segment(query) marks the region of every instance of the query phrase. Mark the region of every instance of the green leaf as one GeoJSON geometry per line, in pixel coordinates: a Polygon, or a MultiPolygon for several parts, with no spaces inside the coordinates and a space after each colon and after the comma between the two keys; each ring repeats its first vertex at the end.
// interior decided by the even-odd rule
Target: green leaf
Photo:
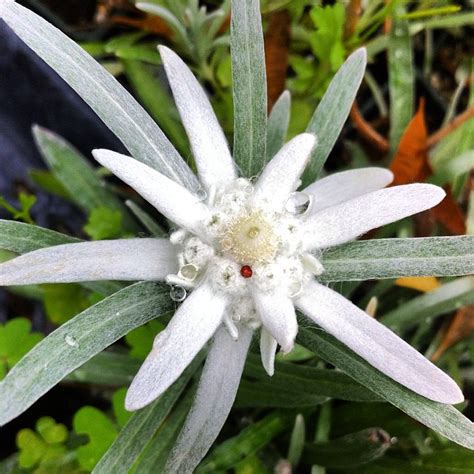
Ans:
{"type": "Polygon", "coordinates": [[[195,359],[192,364],[188,367],[177,381],[161,396],[154,402],[145,408],[134,413],[120,432],[118,436],[110,448],[100,460],[93,472],[103,474],[127,473],[136,460],[170,412],[192,376],[202,361],[202,355],[195,359]]]}
{"type": "Polygon", "coordinates": [[[160,129],[143,109],[121,85],[115,78],[108,73],[79,46],[41,17],[15,2],[1,2],[0,16],[27,45],[34,51],[66,81],[88,104],[123,143],[135,158],[156,169],[170,178],[179,182],[191,189],[197,189],[199,185],[197,179],[181,158],[175,149],[160,129]]]}
{"type": "Polygon", "coordinates": [[[363,385],[418,421],[456,443],[474,450],[474,436],[472,428],[472,422],[465,417],[454,407],[429,400],[407,389],[380,372],[333,337],[320,329],[312,330],[300,328],[298,335],[298,341],[307,347],[323,359],[332,364],[363,385]]]}
{"type": "Polygon", "coordinates": [[[74,316],[84,310],[89,306],[88,292],[84,288],[79,285],[73,284],[43,284],[44,294],[43,299],[47,316],[50,321],[56,325],[60,325],[71,319],[74,316]]]}
{"type": "Polygon", "coordinates": [[[110,209],[106,207],[97,207],[91,211],[87,224],[84,227],[84,231],[94,240],[98,240],[118,238],[123,235],[122,224],[122,215],[119,211],[110,209]]]}
{"type": "Polygon", "coordinates": [[[266,154],[266,162],[270,161],[282,147],[285,141],[288,131],[290,118],[291,100],[291,96],[289,92],[285,90],[274,105],[271,112],[268,120],[266,154]]]}
{"type": "Polygon", "coordinates": [[[364,74],[367,60],[365,49],[359,49],[350,56],[335,75],[309,123],[306,131],[316,135],[318,143],[313,152],[303,178],[303,186],[309,185],[317,179],[341,131],[348,116],[364,74]]]}
{"type": "Polygon", "coordinates": [[[363,465],[382,457],[390,446],[390,436],[384,431],[379,428],[370,428],[365,430],[347,435],[324,443],[320,442],[306,445],[303,455],[303,459],[306,464],[315,464],[331,468],[348,468],[363,465]]]}
{"type": "Polygon", "coordinates": [[[117,429],[111,420],[102,412],[94,407],[88,406],[84,406],[74,415],[73,424],[74,431],[78,434],[84,434],[88,436],[89,440],[87,444],[78,447],[76,451],[77,458],[82,468],[91,471],[113,442],[118,433],[117,429]]]}
{"type": "Polygon", "coordinates": [[[126,335],[125,340],[130,347],[130,355],[141,360],[145,360],[152,348],[154,339],[158,333],[164,329],[164,325],[160,321],[152,320],[147,324],[133,330],[126,335]]]}
{"type": "Polygon", "coordinates": [[[59,180],[49,171],[43,170],[37,170],[33,169],[28,171],[28,173],[34,183],[37,185],[43,190],[51,194],[57,195],[62,198],[70,200],[71,198],[69,193],[63,186],[59,180]]]}
{"type": "Polygon", "coordinates": [[[127,200],[125,203],[132,212],[137,219],[150,234],[156,237],[168,237],[168,234],[163,230],[159,224],[155,222],[153,218],[145,211],[139,206],[131,200],[127,200]]]}
{"type": "Polygon", "coordinates": [[[84,383],[96,384],[116,387],[120,386],[129,385],[141,365],[140,361],[132,358],[126,354],[116,353],[108,351],[104,351],[96,355],[90,360],[67,376],[67,380],[84,383]]]}
{"type": "Polygon", "coordinates": [[[44,228],[38,226],[6,220],[0,219],[0,248],[21,254],[46,247],[68,243],[80,242],[79,239],[44,228]]]}
{"type": "Polygon", "coordinates": [[[114,414],[118,424],[122,429],[126,425],[129,420],[133,415],[133,413],[126,410],[125,407],[125,402],[126,394],[128,389],[126,387],[122,387],[122,388],[114,392],[112,399],[112,403],[114,414]]]}
{"type": "Polygon", "coordinates": [[[45,464],[62,456],[66,453],[66,448],[63,443],[67,441],[69,434],[67,428],[61,424],[57,424],[53,418],[49,417],[42,417],[36,423],[36,432],[29,429],[20,430],[17,435],[16,442],[20,452],[18,458],[20,467],[25,468],[31,468],[38,464],[45,464]]]}
{"type": "Polygon", "coordinates": [[[266,158],[267,90],[263,36],[259,0],[232,0],[231,33],[232,76],[233,86],[234,118],[234,138],[233,157],[245,177],[252,177],[261,172],[266,158]]]}
{"type": "Polygon", "coordinates": [[[18,201],[21,208],[18,209],[9,204],[7,200],[0,196],[0,207],[5,209],[12,215],[15,220],[23,221],[29,224],[33,224],[34,222],[30,214],[31,209],[37,200],[36,196],[20,192],[19,194],[18,201]]]}
{"type": "Polygon", "coordinates": [[[0,366],[4,372],[0,374],[0,381],[6,374],[7,370],[11,369],[19,360],[43,338],[42,334],[35,332],[31,332],[31,322],[25,318],[15,318],[2,325],[0,323],[0,366]]]}
{"type": "Polygon", "coordinates": [[[412,299],[387,313],[380,319],[384,324],[397,331],[403,331],[412,328],[417,324],[427,319],[432,319],[440,315],[453,311],[461,306],[474,304],[474,277],[468,277],[460,278],[445,284],[432,291],[412,299]]]}
{"type": "Polygon", "coordinates": [[[264,418],[252,424],[243,430],[236,436],[227,440],[215,448],[211,453],[196,470],[196,474],[213,473],[227,470],[233,467],[245,458],[255,453],[271,442],[276,436],[291,426],[295,417],[290,414],[277,411],[268,415],[264,418]]]}
{"type": "Polygon", "coordinates": [[[323,254],[323,263],[325,271],[320,278],[323,282],[344,281],[353,281],[373,279],[390,279],[405,276],[449,276],[468,275],[474,273],[474,236],[461,236],[459,237],[440,237],[397,239],[378,239],[353,242],[328,249],[323,254]]]}
{"type": "Polygon", "coordinates": [[[142,282],[130,286],[96,304],[66,323],[48,336],[21,360],[0,384],[0,425],[3,425],[21,413],[68,374],[133,329],[156,317],[161,316],[174,310],[174,305],[169,296],[169,288],[165,285],[149,282],[142,282]]]}
{"type": "Polygon", "coordinates": [[[287,458],[292,466],[298,466],[303,450],[306,436],[305,421],[303,415],[299,414],[296,417],[291,435],[287,458]]]}
{"type": "Polygon", "coordinates": [[[139,61],[129,60],[123,60],[125,73],[140,100],[151,115],[175,145],[181,154],[185,157],[190,155],[189,147],[184,129],[181,123],[177,109],[170,96],[169,92],[157,78],[153,68],[139,61]]]}
{"type": "Polygon", "coordinates": [[[168,456],[171,451],[176,440],[181,430],[192,403],[194,396],[194,389],[185,391],[187,392],[171,413],[163,423],[155,437],[151,440],[136,465],[134,474],[142,474],[159,473],[163,472],[168,456]]]}
{"type": "Polygon", "coordinates": [[[267,385],[272,393],[276,393],[280,391],[285,391],[296,395],[300,394],[354,401],[381,401],[381,398],[365,388],[343,373],[334,370],[317,368],[307,365],[296,364],[284,362],[276,362],[274,375],[270,378],[263,369],[259,360],[259,357],[253,354],[249,354],[244,372],[245,376],[257,379],[256,388],[263,382],[267,385]]]}
{"type": "MultiPolygon", "coordinates": [[[[414,94],[415,80],[413,62],[411,37],[410,35],[408,21],[395,18],[394,17],[389,38],[388,51],[389,85],[390,103],[390,145],[393,152],[399,145],[400,139],[414,114],[414,94]]],[[[404,8],[400,3],[396,9],[397,13],[404,13],[404,8]]]]}
{"type": "Polygon", "coordinates": [[[136,230],[136,225],[126,209],[117,197],[105,188],[105,184],[97,175],[94,168],[89,164],[88,160],[79,153],[72,145],[56,134],[42,127],[34,126],[33,133],[36,143],[45,161],[55,177],[67,191],[72,201],[76,203],[84,212],[89,213],[95,209],[104,207],[119,212],[124,222],[124,226],[129,230],[136,230]]]}

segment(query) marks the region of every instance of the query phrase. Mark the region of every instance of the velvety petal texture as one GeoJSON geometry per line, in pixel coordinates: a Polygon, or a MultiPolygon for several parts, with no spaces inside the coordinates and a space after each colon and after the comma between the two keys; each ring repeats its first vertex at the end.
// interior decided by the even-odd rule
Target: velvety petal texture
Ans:
{"type": "Polygon", "coordinates": [[[311,208],[309,214],[313,214],[322,210],[328,207],[333,206],[357,197],[388,186],[393,180],[393,173],[385,168],[370,167],[339,172],[318,180],[302,191],[313,197],[311,208]]]}
{"type": "Polygon", "coordinates": [[[167,239],[145,238],[98,241],[67,244],[44,248],[20,256],[0,265],[0,286],[21,285],[45,283],[59,283],[106,280],[127,280],[131,281],[148,280],[164,280],[167,275],[177,271],[176,250],[167,239]]]}
{"type": "Polygon", "coordinates": [[[460,389],[450,377],[429,361],[425,357],[387,328],[339,294],[326,287],[316,283],[310,283],[303,294],[294,303],[303,313],[362,357],[379,370],[394,380],[421,395],[432,400],[447,404],[454,404],[462,402],[464,398],[460,389]]]}
{"type": "Polygon", "coordinates": [[[228,144],[226,139],[205,92],[186,64],[172,51],[161,45],[159,49],[167,75],[181,118],[189,139],[198,170],[200,180],[206,189],[219,183],[226,183],[236,178],[235,166],[229,150],[228,144]]]}
{"type": "Polygon", "coordinates": [[[287,353],[293,350],[294,342],[298,329],[296,316],[292,300],[283,291],[279,292],[271,292],[265,293],[253,288],[252,293],[255,308],[261,319],[263,325],[266,329],[280,345],[283,352],[287,353]]]}
{"type": "Polygon", "coordinates": [[[203,223],[209,219],[210,213],[207,207],[201,202],[199,198],[177,183],[151,168],[129,157],[112,151],[99,149],[93,151],[93,155],[96,160],[139,193],[145,199],[164,215],[173,222],[198,235],[202,233],[203,223]]]}
{"type": "Polygon", "coordinates": [[[155,339],[153,348],[135,377],[127,393],[125,404],[127,410],[137,410],[149,404],[164,392],[181,374],[207,342],[213,335],[220,324],[227,303],[225,299],[216,295],[208,285],[204,284],[192,292],[179,308],[164,331],[158,334],[155,339]]]}
{"type": "Polygon", "coordinates": [[[375,191],[327,208],[308,217],[305,226],[305,248],[309,250],[316,248],[324,248],[348,242],[371,230],[396,221],[433,207],[439,203],[445,196],[444,189],[430,184],[410,184],[375,191]]]}
{"type": "Polygon", "coordinates": [[[288,198],[288,195],[298,187],[300,177],[304,170],[309,159],[310,154],[316,143],[316,137],[311,134],[305,133],[297,136],[287,143],[282,148],[264,168],[256,184],[254,198],[255,202],[265,201],[267,206],[271,207],[276,211],[281,211],[288,198]]]}
{"type": "Polygon", "coordinates": [[[166,474],[191,474],[210,448],[225,422],[235,399],[253,332],[249,327],[239,326],[239,341],[234,341],[223,326],[218,330],[211,344],[194,402],[184,426],[179,436],[165,469],[166,474]]]}
{"type": "Polygon", "coordinates": [[[262,326],[261,330],[260,339],[260,351],[262,364],[265,370],[269,376],[273,376],[274,372],[274,365],[276,352],[278,343],[274,337],[262,326]]]}

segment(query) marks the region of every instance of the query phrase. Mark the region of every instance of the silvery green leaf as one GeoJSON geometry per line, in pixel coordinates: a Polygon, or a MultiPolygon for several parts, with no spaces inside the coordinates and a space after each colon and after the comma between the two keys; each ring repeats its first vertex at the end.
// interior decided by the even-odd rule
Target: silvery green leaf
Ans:
{"type": "Polygon", "coordinates": [[[87,383],[117,387],[121,387],[129,385],[141,364],[140,360],[118,352],[104,351],[95,356],[80,367],[75,370],[66,377],[66,380],[81,383],[87,383]]]}
{"type": "Polygon", "coordinates": [[[372,391],[416,420],[456,443],[474,450],[474,435],[472,422],[454,407],[429,400],[407,389],[380,372],[363,359],[355,354],[343,344],[323,330],[312,330],[301,328],[297,337],[299,342],[314,352],[323,359],[332,364],[372,391]]]}
{"type": "Polygon", "coordinates": [[[404,276],[451,276],[468,275],[474,273],[474,236],[457,236],[455,237],[438,237],[399,239],[378,239],[352,242],[328,249],[323,254],[323,264],[326,270],[319,280],[326,282],[397,278],[404,276]]]}
{"type": "MultiPolygon", "coordinates": [[[[414,113],[414,87],[415,81],[413,63],[412,45],[408,21],[395,18],[391,29],[388,46],[389,89],[390,99],[390,144],[393,152],[397,148],[400,140],[414,113]]],[[[401,4],[396,8],[403,13],[405,9],[401,4]]]]}
{"type": "Polygon", "coordinates": [[[125,288],[84,311],[57,329],[32,349],[8,374],[0,384],[0,426],[7,423],[30,407],[33,403],[70,373],[88,360],[135,328],[144,324],[154,318],[168,313],[174,309],[174,305],[169,296],[168,286],[150,282],[141,282],[125,288]]]}
{"type": "Polygon", "coordinates": [[[270,161],[282,147],[285,141],[287,135],[290,117],[291,101],[291,96],[289,91],[284,91],[274,105],[268,119],[266,154],[266,162],[270,161]]]}
{"type": "Polygon", "coordinates": [[[341,131],[348,116],[363,77],[367,60],[366,50],[361,48],[353,52],[335,75],[309,123],[306,131],[315,134],[318,139],[318,145],[313,151],[311,159],[303,178],[303,184],[307,186],[317,179],[341,131]]]}
{"type": "Polygon", "coordinates": [[[36,14],[15,2],[5,1],[0,4],[0,16],[17,35],[67,82],[91,107],[104,122],[117,136],[136,159],[158,170],[165,175],[192,189],[198,189],[198,183],[195,176],[160,129],[145,111],[119,83],[115,78],[111,75],[81,48],[55,27],[36,14]]]}
{"type": "Polygon", "coordinates": [[[394,309],[382,317],[381,321],[392,329],[397,331],[409,329],[428,318],[431,319],[440,315],[448,313],[462,306],[474,304],[474,276],[467,276],[455,280],[445,284],[436,289],[412,299],[406,303],[394,309]]]}
{"type": "Polygon", "coordinates": [[[259,173],[265,161],[267,109],[267,92],[263,35],[259,0],[232,0],[231,33],[232,76],[233,86],[234,114],[234,140],[233,155],[244,176],[251,177],[259,173]]]}
{"type": "Polygon", "coordinates": [[[133,414],[133,415],[122,429],[112,445],[101,459],[94,469],[92,473],[103,474],[109,473],[112,474],[127,473],[170,412],[192,376],[196,371],[202,360],[203,356],[198,356],[195,360],[183,373],[180,377],[165,393],[149,406],[133,414]]]}
{"type": "Polygon", "coordinates": [[[96,208],[104,206],[110,209],[121,211],[123,226],[130,231],[137,231],[137,226],[126,209],[118,198],[104,187],[104,183],[96,174],[93,167],[87,161],[72,145],[56,134],[42,127],[34,126],[33,133],[36,143],[44,159],[54,175],[61,183],[68,192],[72,200],[87,213],[96,208]]]}
{"type": "Polygon", "coordinates": [[[41,248],[69,243],[76,243],[81,240],[61,233],[37,226],[29,224],[13,221],[0,219],[0,248],[16,253],[21,254],[36,250],[41,248]]]}
{"type": "Polygon", "coordinates": [[[142,474],[159,473],[163,472],[168,456],[174,445],[177,437],[184,423],[192,402],[194,395],[194,389],[186,391],[185,395],[167,419],[166,422],[159,432],[159,436],[155,436],[149,443],[133,470],[135,474],[142,474]]]}

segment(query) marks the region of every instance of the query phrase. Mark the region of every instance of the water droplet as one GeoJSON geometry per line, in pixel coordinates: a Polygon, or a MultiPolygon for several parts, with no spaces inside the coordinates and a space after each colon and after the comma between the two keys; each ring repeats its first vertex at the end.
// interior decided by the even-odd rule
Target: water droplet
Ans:
{"type": "Polygon", "coordinates": [[[120,316],[120,312],[116,312],[115,315],[115,316],[119,317],[120,316]]]}
{"type": "Polygon", "coordinates": [[[395,50],[394,54],[395,58],[399,59],[403,57],[403,50],[399,49],[395,50]]]}
{"type": "Polygon", "coordinates": [[[193,264],[186,264],[181,267],[179,271],[179,275],[185,279],[191,281],[195,280],[196,276],[197,278],[198,272],[199,270],[197,266],[193,264]]]}
{"type": "Polygon", "coordinates": [[[172,286],[170,292],[170,297],[173,301],[178,302],[183,302],[187,295],[186,289],[184,287],[180,286],[172,286]]]}
{"type": "Polygon", "coordinates": [[[64,339],[65,343],[69,346],[72,347],[78,347],[79,344],[78,343],[75,337],[74,337],[70,335],[66,335],[64,339]]]}
{"type": "Polygon", "coordinates": [[[201,201],[205,201],[207,199],[208,195],[206,191],[202,188],[201,188],[197,190],[196,193],[197,198],[201,201]]]}
{"type": "Polygon", "coordinates": [[[298,216],[300,216],[308,212],[310,208],[312,201],[312,196],[302,192],[295,192],[290,195],[285,206],[286,210],[291,214],[298,216]]]}

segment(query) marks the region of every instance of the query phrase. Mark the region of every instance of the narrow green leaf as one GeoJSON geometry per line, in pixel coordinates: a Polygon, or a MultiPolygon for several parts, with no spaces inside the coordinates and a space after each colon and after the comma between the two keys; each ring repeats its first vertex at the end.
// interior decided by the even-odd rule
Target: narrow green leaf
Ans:
{"type": "Polygon", "coordinates": [[[289,91],[285,91],[281,95],[273,107],[269,116],[268,123],[267,134],[266,157],[267,162],[271,160],[281,148],[285,142],[288,131],[290,118],[291,102],[291,96],[289,91]]]}
{"type": "Polygon", "coordinates": [[[319,143],[314,149],[307,168],[303,176],[303,185],[308,185],[317,179],[344,125],[354,101],[365,71],[367,58],[365,49],[357,49],[346,61],[341,67],[332,80],[326,92],[313,115],[307,128],[307,132],[315,134],[319,143]]]}
{"type": "Polygon", "coordinates": [[[161,396],[157,400],[147,407],[134,413],[127,423],[122,429],[110,448],[101,459],[94,469],[92,473],[109,474],[127,473],[162,423],[169,414],[178,399],[192,376],[196,371],[203,359],[202,355],[196,358],[179,379],[161,396]]]}
{"type": "Polygon", "coordinates": [[[121,387],[128,386],[137,372],[142,362],[125,354],[104,351],[98,354],[83,365],[75,370],[67,376],[65,380],[75,382],[121,387]]]}
{"type": "Polygon", "coordinates": [[[344,281],[355,281],[373,279],[390,279],[405,276],[456,276],[474,274],[474,236],[468,236],[455,237],[440,237],[397,239],[378,239],[353,242],[328,249],[323,254],[323,264],[326,270],[320,278],[323,282],[344,281]]]}
{"type": "Polygon", "coordinates": [[[125,203],[126,205],[131,211],[138,220],[144,227],[147,230],[155,237],[167,237],[168,235],[154,219],[150,215],[134,202],[128,199],[125,203]]]}
{"type": "Polygon", "coordinates": [[[250,455],[258,451],[269,443],[280,433],[290,426],[294,419],[294,415],[277,411],[270,414],[241,431],[236,437],[227,440],[213,450],[211,453],[196,470],[196,474],[213,473],[227,470],[233,467],[239,462],[250,455]]]}
{"type": "Polygon", "coordinates": [[[21,39],[64,79],[90,106],[123,143],[134,157],[173,179],[192,189],[197,189],[199,185],[195,176],[160,129],[143,109],[112,75],[111,75],[82,49],[59,30],[39,16],[15,2],[2,1],[0,5],[0,16],[21,39]]]}
{"type": "Polygon", "coordinates": [[[192,403],[195,391],[191,389],[186,392],[186,394],[173,411],[172,413],[165,421],[155,437],[148,445],[145,450],[134,471],[134,474],[141,474],[160,473],[164,471],[166,462],[179,433],[181,430],[192,403]]]}
{"type": "MultiPolygon", "coordinates": [[[[415,81],[413,63],[411,38],[410,34],[408,21],[400,19],[394,18],[389,39],[388,52],[389,83],[390,105],[390,144],[393,152],[397,148],[401,137],[414,114],[414,91],[415,81]]],[[[400,4],[397,8],[397,13],[404,12],[404,7],[400,4]]]]}
{"type": "Polygon", "coordinates": [[[303,455],[303,459],[306,464],[316,464],[321,466],[338,469],[349,468],[366,464],[382,457],[390,446],[390,437],[386,432],[379,428],[369,428],[356,433],[352,433],[336,439],[326,442],[319,442],[310,444],[306,444],[303,455]]]}
{"type": "Polygon", "coordinates": [[[140,100],[149,113],[175,145],[181,154],[185,157],[190,155],[189,147],[184,129],[181,123],[177,109],[167,90],[153,73],[153,68],[136,60],[124,60],[123,62],[125,73],[140,100]]]}
{"type": "Polygon", "coordinates": [[[87,159],[80,154],[74,147],[58,135],[42,127],[34,126],[33,133],[36,143],[44,159],[55,176],[67,191],[72,201],[88,214],[96,208],[105,207],[114,210],[120,211],[125,229],[131,231],[137,230],[137,227],[126,208],[116,196],[105,188],[105,184],[97,175],[87,159]]]}
{"type": "Polygon", "coordinates": [[[432,319],[440,315],[453,311],[461,306],[474,304],[474,277],[470,276],[464,278],[460,278],[445,284],[438,288],[432,291],[412,299],[406,303],[394,309],[382,317],[381,321],[392,329],[398,331],[403,331],[412,328],[418,323],[427,319],[432,319]]]}
{"type": "Polygon", "coordinates": [[[260,173],[265,162],[266,154],[267,91],[263,35],[259,0],[232,0],[231,33],[232,76],[233,86],[234,116],[234,143],[233,152],[235,161],[242,171],[244,176],[251,177],[260,173]]]}
{"type": "Polygon", "coordinates": [[[173,310],[174,305],[169,296],[168,286],[150,282],[142,282],[129,286],[89,308],[57,329],[37,345],[20,361],[0,384],[0,427],[23,412],[45,393],[75,369],[133,329],[156,317],[161,316],[173,310]]]}
{"type": "Polygon", "coordinates": [[[321,397],[327,397],[344,400],[355,401],[381,401],[381,398],[357,383],[347,375],[335,370],[318,368],[306,365],[288,363],[284,362],[276,362],[274,375],[270,378],[263,369],[258,356],[253,354],[249,354],[244,374],[248,377],[257,378],[256,390],[262,382],[268,387],[272,393],[276,393],[280,391],[285,391],[294,395],[311,395],[321,397]]]}
{"type": "Polygon", "coordinates": [[[429,400],[413,392],[394,381],[373,367],[332,336],[321,330],[312,330],[300,328],[298,335],[299,342],[307,347],[328,362],[334,365],[384,399],[423,424],[454,442],[470,449],[474,449],[474,435],[472,422],[454,407],[429,400]]]}
{"type": "Polygon", "coordinates": [[[26,253],[35,250],[46,247],[70,243],[76,243],[81,241],[79,239],[44,228],[33,225],[7,220],[0,220],[0,248],[20,254],[26,253]]]}
{"type": "Polygon", "coordinates": [[[303,415],[299,414],[295,417],[295,421],[291,435],[287,458],[292,466],[297,466],[300,460],[304,447],[305,439],[306,435],[305,422],[303,415]]]}

